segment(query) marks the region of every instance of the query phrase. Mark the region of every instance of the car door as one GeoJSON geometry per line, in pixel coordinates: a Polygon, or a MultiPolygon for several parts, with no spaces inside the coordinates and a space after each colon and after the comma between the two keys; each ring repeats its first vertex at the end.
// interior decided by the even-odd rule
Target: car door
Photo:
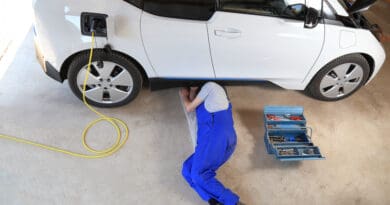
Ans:
{"type": "Polygon", "coordinates": [[[144,46],[149,60],[159,77],[170,78],[215,78],[215,76],[212,64],[207,31],[207,20],[211,17],[215,10],[215,0],[144,0],[144,11],[141,18],[141,30],[144,46]]]}
{"type": "Polygon", "coordinates": [[[258,79],[286,81],[294,81],[299,82],[303,80],[315,62],[321,51],[324,38],[324,25],[320,24],[313,28],[304,28],[304,13],[298,13],[294,4],[300,3],[304,4],[305,0],[294,0],[290,1],[280,0],[219,0],[219,9],[209,21],[208,24],[210,44],[213,62],[217,78],[250,79],[258,79]],[[291,6],[286,10],[289,5],[291,6]]]}

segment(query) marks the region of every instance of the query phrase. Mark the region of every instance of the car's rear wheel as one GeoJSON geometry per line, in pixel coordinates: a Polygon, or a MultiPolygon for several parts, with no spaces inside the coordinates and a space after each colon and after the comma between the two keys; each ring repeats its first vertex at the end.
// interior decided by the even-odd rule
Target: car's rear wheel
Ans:
{"type": "Polygon", "coordinates": [[[343,56],[331,62],[322,68],[317,74],[309,85],[306,90],[309,94],[315,98],[322,100],[329,101],[334,101],[339,100],[345,98],[349,96],[358,90],[368,79],[370,70],[369,65],[366,59],[362,56],[358,54],[353,54],[349,55],[343,56]]]}
{"type": "Polygon", "coordinates": [[[142,86],[142,77],[136,66],[129,60],[121,55],[113,52],[111,53],[107,53],[101,50],[96,50],[92,60],[91,69],[89,75],[87,70],[89,57],[89,52],[82,53],[74,58],[70,65],[68,72],[68,77],[69,85],[75,95],[80,99],[82,99],[82,92],[85,76],[90,75],[86,86],[86,98],[89,104],[99,107],[115,107],[124,105],[136,98],[142,86]]]}

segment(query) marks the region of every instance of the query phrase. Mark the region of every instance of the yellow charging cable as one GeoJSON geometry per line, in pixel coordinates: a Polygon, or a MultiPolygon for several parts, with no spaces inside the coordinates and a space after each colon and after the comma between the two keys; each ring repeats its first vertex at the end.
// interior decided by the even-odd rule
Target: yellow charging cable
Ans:
{"type": "Polygon", "coordinates": [[[85,94],[87,82],[88,80],[92,62],[94,43],[95,45],[95,39],[94,32],[92,32],[92,42],[88,64],[87,69],[87,73],[85,77],[82,92],[82,99],[87,108],[99,116],[99,118],[89,123],[83,131],[82,134],[82,143],[85,149],[91,153],[89,154],[85,154],[74,152],[59,148],[35,142],[28,140],[6,135],[0,134],[0,138],[2,138],[17,142],[31,145],[45,149],[66,154],[77,157],[84,158],[100,158],[105,157],[111,155],[119,150],[124,144],[128,139],[129,134],[129,130],[127,124],[123,121],[117,118],[109,117],[99,112],[88,104],[85,94]],[[97,150],[92,148],[87,144],[86,139],[89,130],[98,123],[103,121],[109,122],[116,130],[117,136],[115,143],[110,147],[106,149],[102,150],[97,150]]]}

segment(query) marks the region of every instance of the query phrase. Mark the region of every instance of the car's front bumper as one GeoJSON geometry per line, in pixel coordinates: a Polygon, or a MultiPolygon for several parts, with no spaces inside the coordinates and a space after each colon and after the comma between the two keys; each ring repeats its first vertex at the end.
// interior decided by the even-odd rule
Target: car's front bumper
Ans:
{"type": "Polygon", "coordinates": [[[44,72],[46,72],[46,70],[44,56],[41,49],[40,48],[36,40],[34,40],[34,44],[36,57],[44,72]]]}
{"type": "Polygon", "coordinates": [[[48,76],[57,81],[62,83],[64,80],[61,76],[61,74],[47,61],[45,61],[45,58],[41,49],[39,46],[39,45],[35,39],[34,46],[35,44],[35,49],[36,57],[43,70],[48,76]]]}

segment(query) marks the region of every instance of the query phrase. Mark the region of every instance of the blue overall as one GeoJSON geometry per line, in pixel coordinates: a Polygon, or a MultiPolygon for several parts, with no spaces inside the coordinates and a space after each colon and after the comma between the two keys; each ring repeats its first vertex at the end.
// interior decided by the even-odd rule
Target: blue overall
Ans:
{"type": "Polygon", "coordinates": [[[217,169],[223,165],[230,157],[234,151],[236,144],[236,134],[234,128],[234,124],[232,116],[232,107],[230,104],[228,109],[213,113],[209,113],[206,109],[204,103],[203,103],[196,108],[198,130],[197,133],[197,145],[194,153],[183,164],[182,174],[191,187],[198,193],[203,200],[208,201],[212,198],[225,205],[235,205],[239,202],[239,197],[227,188],[215,178],[217,169]]]}

